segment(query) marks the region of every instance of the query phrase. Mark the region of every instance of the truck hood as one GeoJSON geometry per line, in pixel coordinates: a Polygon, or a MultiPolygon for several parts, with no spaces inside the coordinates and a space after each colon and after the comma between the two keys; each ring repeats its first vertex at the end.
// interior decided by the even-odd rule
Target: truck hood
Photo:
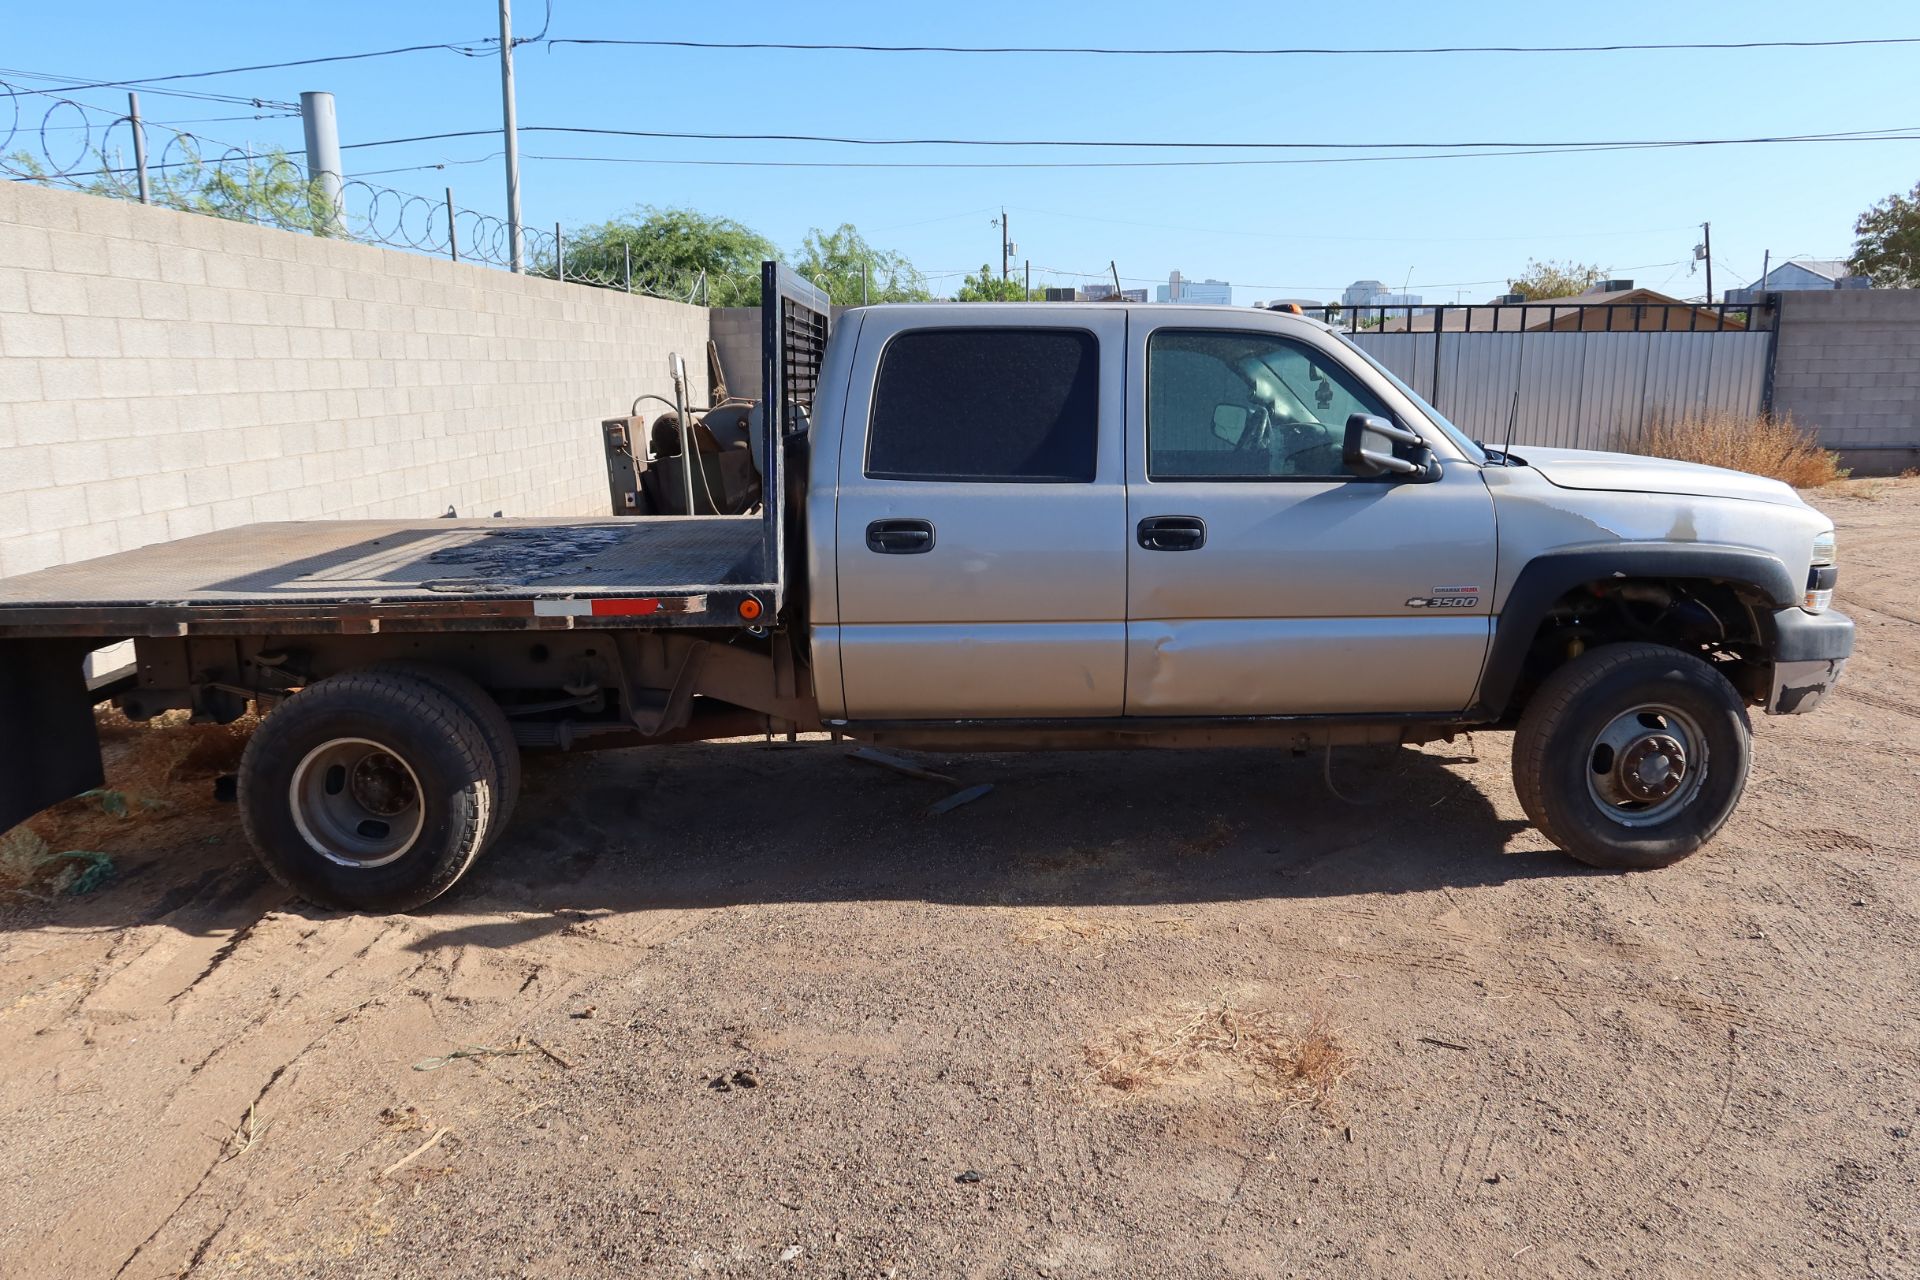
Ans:
{"type": "Polygon", "coordinates": [[[1514,455],[1535,469],[1553,485],[1567,489],[1621,491],[1743,499],[1797,507],[1805,505],[1792,488],[1781,482],[1735,470],[1646,456],[1561,448],[1518,446],[1514,455]]]}

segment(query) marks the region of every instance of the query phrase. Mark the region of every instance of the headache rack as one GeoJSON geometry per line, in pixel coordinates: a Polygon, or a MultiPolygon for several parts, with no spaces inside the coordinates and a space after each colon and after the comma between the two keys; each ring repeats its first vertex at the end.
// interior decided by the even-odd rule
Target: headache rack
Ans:
{"type": "Polygon", "coordinates": [[[771,260],[762,264],[762,384],[767,425],[763,463],[765,517],[763,522],[764,560],[771,578],[777,616],[787,604],[786,550],[789,514],[786,510],[790,495],[787,470],[790,441],[803,444],[832,324],[829,296],[790,267],[771,260]]]}

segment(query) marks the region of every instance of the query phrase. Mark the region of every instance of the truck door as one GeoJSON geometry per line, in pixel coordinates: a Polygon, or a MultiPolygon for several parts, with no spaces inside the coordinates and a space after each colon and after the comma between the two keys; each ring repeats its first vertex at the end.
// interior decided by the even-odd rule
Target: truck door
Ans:
{"type": "Polygon", "coordinates": [[[1442,480],[1418,483],[1354,478],[1342,470],[1340,447],[1350,413],[1372,413],[1411,426],[1413,404],[1337,340],[1307,324],[1257,326],[1227,314],[1153,328],[1135,321],[1130,339],[1128,531],[1128,715],[1441,713],[1463,709],[1474,691],[1488,645],[1495,566],[1495,509],[1476,465],[1444,461],[1442,480]]]}
{"type": "Polygon", "coordinates": [[[888,308],[868,313],[862,321],[840,440],[836,549],[840,661],[848,719],[1118,716],[1125,696],[1126,502],[1121,446],[1125,384],[1125,312],[1115,309],[1028,306],[996,307],[991,316],[974,308],[888,308]]]}

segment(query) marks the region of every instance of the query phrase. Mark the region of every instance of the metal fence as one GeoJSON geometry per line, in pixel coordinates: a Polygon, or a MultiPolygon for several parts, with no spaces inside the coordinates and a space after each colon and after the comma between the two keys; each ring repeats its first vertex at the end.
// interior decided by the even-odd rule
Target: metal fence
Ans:
{"type": "Polygon", "coordinates": [[[1482,440],[1503,441],[1511,419],[1516,443],[1586,448],[1619,447],[1651,423],[1714,410],[1755,417],[1769,410],[1777,315],[1770,305],[1656,303],[1492,304],[1476,306],[1325,308],[1308,312],[1335,325],[1469,434],[1482,440]]]}
{"type": "MultiPolygon", "coordinates": [[[[0,177],[368,244],[504,269],[511,266],[510,229],[505,219],[459,206],[450,186],[437,197],[404,191],[361,179],[346,179],[332,195],[318,179],[310,178],[298,153],[227,143],[143,120],[133,110],[117,115],[106,109],[0,81],[0,177]]],[[[757,299],[757,279],[709,278],[703,273],[636,270],[627,251],[572,245],[558,223],[550,230],[522,227],[523,260],[529,275],[701,304],[728,305],[757,299]]],[[[262,120],[299,115],[263,102],[262,120]]]]}

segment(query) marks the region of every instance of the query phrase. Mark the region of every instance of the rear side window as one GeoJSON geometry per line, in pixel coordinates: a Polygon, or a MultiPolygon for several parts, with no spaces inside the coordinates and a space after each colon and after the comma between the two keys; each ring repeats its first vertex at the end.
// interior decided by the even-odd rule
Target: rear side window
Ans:
{"type": "Polygon", "coordinates": [[[1095,476],[1098,427],[1098,343],[1092,332],[1064,329],[970,328],[905,332],[892,339],[884,351],[877,376],[865,474],[877,479],[1057,483],[1091,482],[1095,476]]]}

